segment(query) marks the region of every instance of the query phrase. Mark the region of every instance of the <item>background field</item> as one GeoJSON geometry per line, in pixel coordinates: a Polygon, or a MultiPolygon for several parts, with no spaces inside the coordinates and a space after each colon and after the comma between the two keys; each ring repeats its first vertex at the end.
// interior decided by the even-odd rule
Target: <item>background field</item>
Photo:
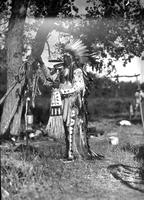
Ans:
{"type": "MultiPolygon", "coordinates": [[[[134,103],[134,92],[136,89],[136,84],[129,83],[125,84],[123,82],[123,89],[117,94],[116,90],[111,90],[101,87],[96,84],[87,100],[88,100],[88,109],[89,113],[88,117],[89,121],[88,128],[88,134],[90,147],[94,152],[105,155],[103,160],[93,160],[91,161],[79,159],[71,163],[65,163],[60,159],[64,157],[65,145],[63,142],[54,141],[46,136],[41,136],[30,142],[30,146],[27,150],[24,145],[14,146],[8,142],[1,144],[1,182],[3,199],[14,200],[87,200],[85,199],[94,200],[116,200],[123,200],[142,200],[144,197],[144,173],[139,174],[133,173],[129,174],[129,185],[124,184],[121,180],[115,178],[109,170],[111,166],[122,165],[131,167],[132,169],[144,171],[144,135],[139,113],[134,121],[133,121],[131,126],[120,126],[118,122],[123,119],[129,119],[129,103],[134,103]],[[119,144],[115,146],[110,145],[109,134],[115,134],[119,139],[119,144]],[[131,85],[132,89],[128,89],[131,85]],[[139,179],[135,179],[138,175],[139,179]]],[[[49,116],[49,106],[50,100],[47,88],[42,87],[43,95],[36,98],[36,108],[34,111],[35,123],[36,127],[45,126],[49,116]]],[[[0,95],[2,96],[6,89],[5,83],[3,82],[0,95]]]]}

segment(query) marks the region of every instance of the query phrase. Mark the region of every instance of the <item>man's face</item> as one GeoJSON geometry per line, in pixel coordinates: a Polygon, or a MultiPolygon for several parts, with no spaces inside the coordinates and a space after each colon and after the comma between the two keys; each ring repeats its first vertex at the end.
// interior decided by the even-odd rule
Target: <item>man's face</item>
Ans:
{"type": "Polygon", "coordinates": [[[64,55],[64,62],[65,66],[69,66],[70,65],[72,60],[71,61],[71,56],[69,55],[64,55]]]}

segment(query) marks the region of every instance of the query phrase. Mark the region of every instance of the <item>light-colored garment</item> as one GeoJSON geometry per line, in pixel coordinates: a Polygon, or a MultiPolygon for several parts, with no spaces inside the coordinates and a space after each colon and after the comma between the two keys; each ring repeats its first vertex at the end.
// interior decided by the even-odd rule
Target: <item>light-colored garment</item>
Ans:
{"type": "Polygon", "coordinates": [[[83,73],[81,69],[79,68],[78,68],[74,70],[74,76],[72,84],[68,81],[67,81],[63,84],[60,85],[60,90],[62,94],[62,95],[66,95],[76,93],[80,93],[82,91],[84,95],[85,89],[85,84],[83,76],[83,73]]]}
{"type": "Polygon", "coordinates": [[[68,81],[66,81],[66,82],[60,85],[60,90],[62,97],[62,103],[63,117],[63,121],[66,122],[66,125],[69,126],[71,113],[71,109],[75,100],[76,96],[75,95],[75,91],[72,85],[73,84],[68,81]]]}
{"type": "Polygon", "coordinates": [[[83,73],[81,69],[80,68],[76,68],[78,69],[74,70],[74,74],[73,85],[74,89],[79,92],[81,91],[85,91],[85,84],[83,76],[83,73]]]}
{"type": "Polygon", "coordinates": [[[62,95],[63,100],[62,101],[63,119],[67,126],[69,126],[70,121],[71,111],[73,107],[76,107],[76,99],[78,100],[80,108],[82,104],[82,100],[80,96],[81,92],[82,92],[84,96],[85,89],[85,85],[83,77],[83,73],[81,69],[79,68],[78,68],[74,70],[74,75],[73,82],[71,83],[68,81],[60,85],[60,91],[62,95]]]}
{"type": "Polygon", "coordinates": [[[60,93],[59,89],[55,88],[54,88],[52,92],[51,103],[51,107],[62,106],[61,94],[60,93]]]}

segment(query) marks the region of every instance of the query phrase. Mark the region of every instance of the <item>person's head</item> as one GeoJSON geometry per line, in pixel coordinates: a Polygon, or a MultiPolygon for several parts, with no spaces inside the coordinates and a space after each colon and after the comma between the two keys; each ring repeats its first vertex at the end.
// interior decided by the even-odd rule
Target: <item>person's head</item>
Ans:
{"type": "Polygon", "coordinates": [[[64,66],[65,68],[69,68],[71,64],[72,60],[72,58],[70,54],[64,54],[63,58],[64,62],[64,66]]]}

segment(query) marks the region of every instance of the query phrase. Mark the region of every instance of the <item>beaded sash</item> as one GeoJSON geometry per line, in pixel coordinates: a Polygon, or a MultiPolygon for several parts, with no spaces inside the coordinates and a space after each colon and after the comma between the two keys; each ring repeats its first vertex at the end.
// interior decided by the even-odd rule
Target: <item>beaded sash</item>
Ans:
{"type": "Polygon", "coordinates": [[[62,115],[62,102],[60,93],[59,89],[55,89],[57,88],[53,89],[51,100],[51,110],[50,115],[53,116],[57,116],[62,115]]]}

